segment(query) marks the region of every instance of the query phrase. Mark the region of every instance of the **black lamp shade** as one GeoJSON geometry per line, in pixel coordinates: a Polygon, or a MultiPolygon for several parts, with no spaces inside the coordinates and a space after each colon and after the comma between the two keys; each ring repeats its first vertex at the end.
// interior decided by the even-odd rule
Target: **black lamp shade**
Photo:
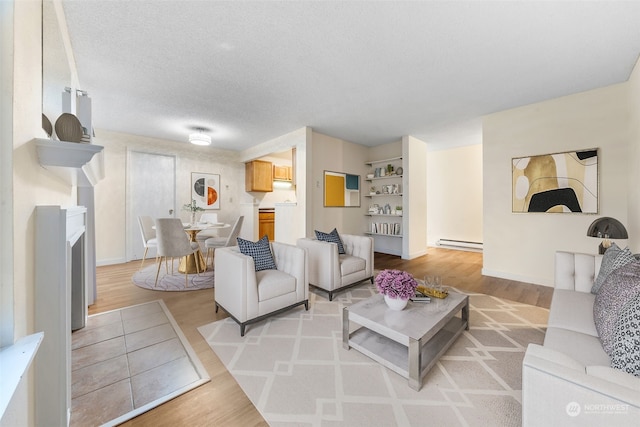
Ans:
{"type": "Polygon", "coordinates": [[[620,221],[610,217],[602,217],[592,222],[587,231],[587,236],[604,238],[606,237],[612,239],[628,239],[628,234],[626,229],[620,221]]]}

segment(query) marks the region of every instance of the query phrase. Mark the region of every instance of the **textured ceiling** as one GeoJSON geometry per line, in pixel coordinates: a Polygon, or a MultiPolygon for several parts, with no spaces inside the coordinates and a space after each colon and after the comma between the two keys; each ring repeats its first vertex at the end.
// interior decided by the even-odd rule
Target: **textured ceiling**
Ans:
{"type": "Polygon", "coordinates": [[[372,146],[397,140],[403,135],[411,135],[435,144],[480,142],[481,115],[626,81],[640,52],[640,2],[602,1],[474,2],[388,2],[352,1],[331,2],[233,1],[80,1],[62,0],[80,83],[93,99],[94,127],[184,142],[193,127],[209,128],[214,147],[241,150],[305,126],[335,137],[372,146]]]}

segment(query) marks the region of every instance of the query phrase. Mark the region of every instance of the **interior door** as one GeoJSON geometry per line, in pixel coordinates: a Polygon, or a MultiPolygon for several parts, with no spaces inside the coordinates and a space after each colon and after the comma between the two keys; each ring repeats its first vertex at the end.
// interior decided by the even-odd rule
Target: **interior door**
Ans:
{"type": "MultiPolygon", "coordinates": [[[[153,218],[165,217],[176,217],[175,191],[176,173],[176,156],[134,151],[129,151],[127,172],[128,190],[127,200],[129,208],[127,222],[127,255],[128,261],[141,259],[144,253],[144,248],[138,222],[138,216],[147,215],[153,218]]],[[[146,258],[156,257],[155,248],[150,248],[146,258]]]]}

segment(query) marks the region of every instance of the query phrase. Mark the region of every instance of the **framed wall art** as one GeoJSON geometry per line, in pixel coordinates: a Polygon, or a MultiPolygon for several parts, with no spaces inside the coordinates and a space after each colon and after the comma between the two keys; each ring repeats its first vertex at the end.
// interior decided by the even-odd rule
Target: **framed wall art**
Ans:
{"type": "Polygon", "coordinates": [[[360,176],[340,172],[324,171],[324,207],[360,207],[360,176]]]}
{"type": "Polygon", "coordinates": [[[561,213],[598,213],[598,148],[587,150],[563,152],[559,153],[516,158],[512,158],[512,213],[536,212],[561,213]]]}
{"type": "Polygon", "coordinates": [[[191,177],[191,199],[196,201],[196,205],[206,210],[220,209],[220,174],[213,174],[192,172],[191,177]]]}

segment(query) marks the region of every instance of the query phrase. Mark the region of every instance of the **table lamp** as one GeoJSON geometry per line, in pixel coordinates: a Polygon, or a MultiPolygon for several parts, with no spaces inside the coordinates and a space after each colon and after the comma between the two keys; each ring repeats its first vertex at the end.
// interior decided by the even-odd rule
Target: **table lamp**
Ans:
{"type": "Polygon", "coordinates": [[[611,241],[608,239],[627,239],[628,235],[627,231],[621,222],[611,217],[602,217],[592,222],[588,229],[587,236],[605,239],[599,244],[599,254],[603,254],[611,245],[611,241]]]}

